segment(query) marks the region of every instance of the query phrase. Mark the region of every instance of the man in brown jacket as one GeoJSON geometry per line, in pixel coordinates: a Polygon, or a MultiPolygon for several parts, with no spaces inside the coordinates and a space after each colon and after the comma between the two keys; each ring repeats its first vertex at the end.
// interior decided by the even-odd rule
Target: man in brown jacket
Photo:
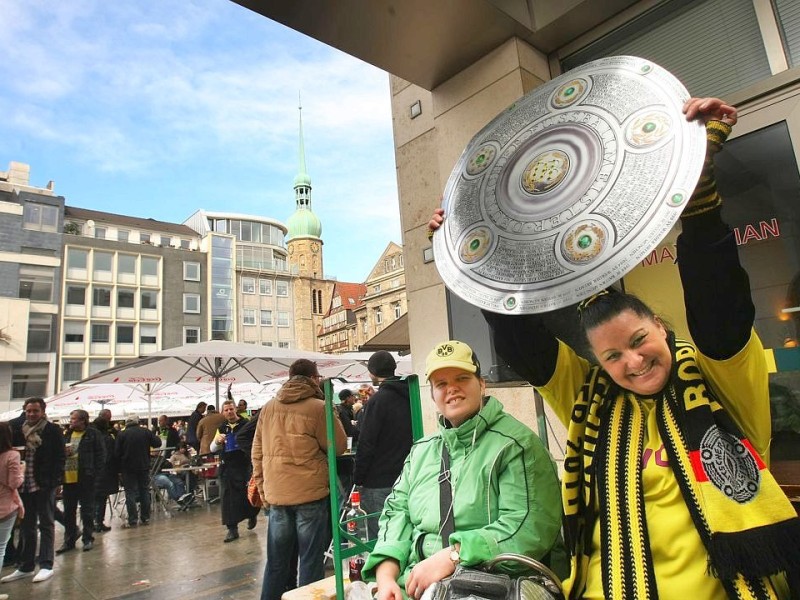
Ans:
{"type": "MultiPolygon", "coordinates": [[[[262,408],[252,446],[253,475],[263,501],[270,505],[267,539],[267,561],[264,572],[261,600],[278,600],[286,590],[325,578],[323,560],[329,527],[329,473],[327,459],[327,436],[324,397],[319,385],[321,380],[315,362],[300,358],[290,366],[290,378],[281,388],[275,398],[262,408]],[[299,550],[297,582],[289,581],[292,552],[286,550],[294,547],[299,550]]],[[[339,419],[333,416],[336,455],[342,455],[346,449],[346,436],[339,419]]]]}
{"type": "Polygon", "coordinates": [[[221,413],[217,412],[213,405],[209,405],[205,416],[198,422],[197,427],[196,434],[199,441],[201,455],[211,453],[210,446],[216,435],[218,428],[225,422],[225,418],[221,413]]]}

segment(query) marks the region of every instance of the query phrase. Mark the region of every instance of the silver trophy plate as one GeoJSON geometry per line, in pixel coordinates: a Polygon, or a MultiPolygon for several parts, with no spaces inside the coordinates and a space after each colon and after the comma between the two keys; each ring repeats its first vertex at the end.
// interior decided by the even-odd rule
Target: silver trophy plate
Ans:
{"type": "Polygon", "coordinates": [[[670,231],[689,199],[702,169],[706,145],[704,125],[686,120],[681,108],[690,95],[682,84],[666,70],[642,58],[622,56],[597,60],[575,69],[533,90],[491,121],[468,144],[450,176],[444,194],[445,222],[433,237],[435,263],[446,286],[465,301],[492,312],[528,314],[553,310],[579,301],[613,284],[645,258],[670,231]]]}

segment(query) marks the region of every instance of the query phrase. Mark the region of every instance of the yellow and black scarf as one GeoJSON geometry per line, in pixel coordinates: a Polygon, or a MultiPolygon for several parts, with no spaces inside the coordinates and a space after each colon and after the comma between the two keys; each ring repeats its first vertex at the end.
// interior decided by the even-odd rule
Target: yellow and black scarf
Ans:
{"type": "MultiPolygon", "coordinates": [[[[730,599],[769,599],[772,586],[765,578],[784,572],[794,597],[800,597],[800,520],[761,459],[705,383],[695,359],[694,346],[669,336],[674,361],[671,378],[656,407],[659,431],[683,497],[709,557],[709,572],[720,579],[730,599]]],[[[572,597],[578,597],[584,587],[594,521],[600,519],[603,587],[607,598],[658,598],[646,522],[640,465],[647,417],[637,401],[616,401],[622,391],[600,367],[592,367],[573,408],[568,434],[562,491],[565,515],[565,536],[572,558],[572,597]]]]}

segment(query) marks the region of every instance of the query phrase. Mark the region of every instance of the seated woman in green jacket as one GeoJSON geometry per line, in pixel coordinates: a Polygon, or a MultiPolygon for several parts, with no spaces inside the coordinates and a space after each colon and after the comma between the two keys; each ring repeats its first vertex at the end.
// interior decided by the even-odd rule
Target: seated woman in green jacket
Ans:
{"type": "Polygon", "coordinates": [[[502,553],[517,553],[541,560],[560,547],[560,494],[555,465],[541,441],[528,427],[504,412],[499,400],[485,394],[486,381],[481,377],[479,361],[470,347],[460,341],[447,341],[436,346],[426,359],[426,373],[439,416],[439,432],[415,442],[381,515],[378,540],[364,568],[364,577],[377,580],[379,600],[402,600],[404,587],[408,597],[419,598],[430,585],[453,574],[457,565],[475,566],[502,553]],[[449,463],[451,494],[445,511],[440,510],[440,476],[445,459],[449,463]]]}

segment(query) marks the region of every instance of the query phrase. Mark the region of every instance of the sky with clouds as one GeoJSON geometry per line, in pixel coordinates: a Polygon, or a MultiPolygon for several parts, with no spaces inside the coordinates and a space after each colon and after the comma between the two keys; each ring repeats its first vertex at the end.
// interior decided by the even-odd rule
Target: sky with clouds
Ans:
{"type": "Polygon", "coordinates": [[[322,221],[326,276],[346,281],[363,281],[389,241],[401,242],[392,135],[388,74],[227,0],[0,0],[3,23],[0,35],[0,172],[13,160],[31,165],[31,185],[42,187],[53,179],[56,191],[71,206],[181,223],[199,208],[266,216],[285,223],[295,208],[293,181],[298,171],[298,94],[302,95],[306,164],[312,183],[312,208],[322,221]]]}

